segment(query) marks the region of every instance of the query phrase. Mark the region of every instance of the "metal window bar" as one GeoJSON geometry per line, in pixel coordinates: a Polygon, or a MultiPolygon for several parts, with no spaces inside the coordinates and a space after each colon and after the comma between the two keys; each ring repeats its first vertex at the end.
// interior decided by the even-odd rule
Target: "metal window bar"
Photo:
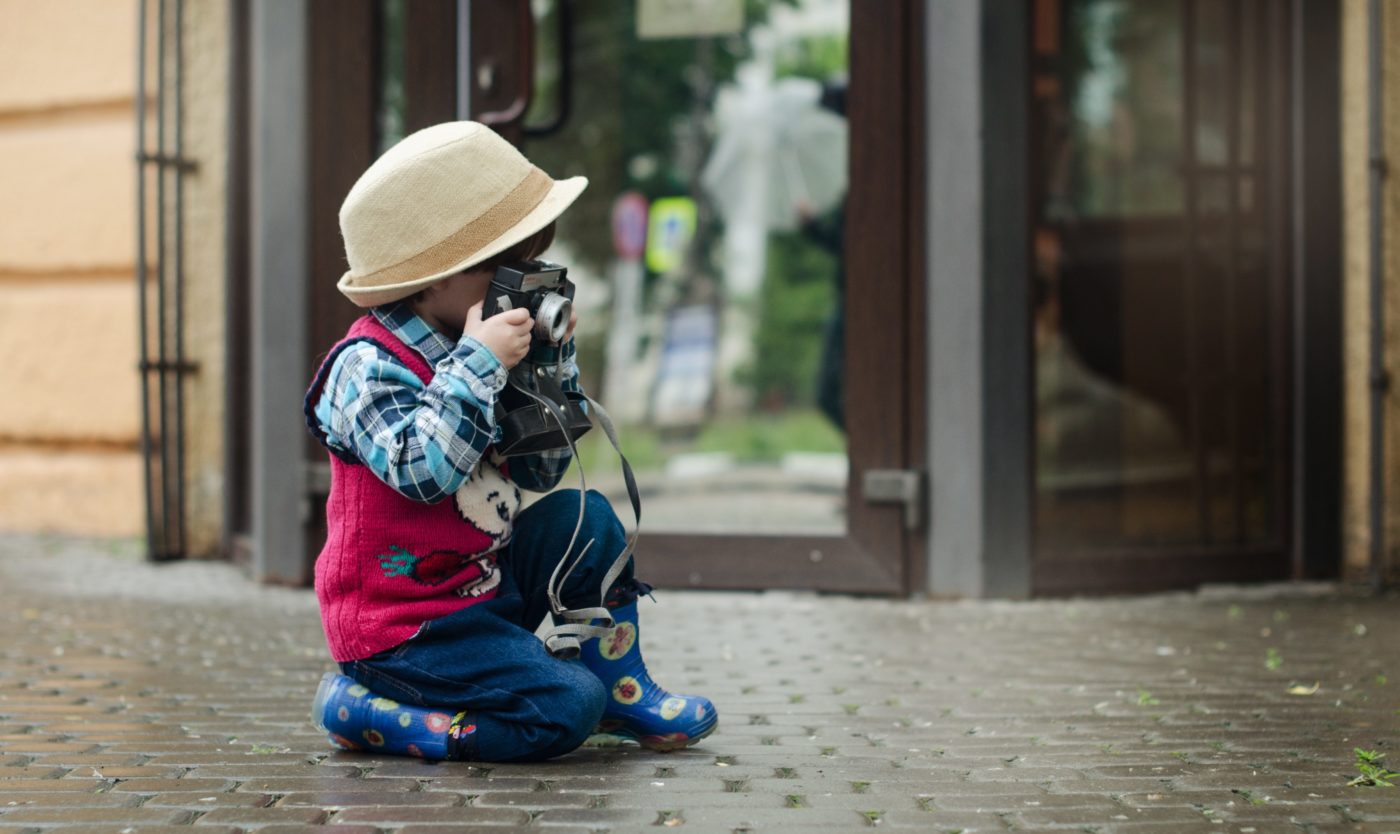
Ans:
{"type": "Polygon", "coordinates": [[[184,379],[195,369],[183,352],[183,176],[195,166],[183,157],[182,106],[182,48],[183,0],[156,0],[155,75],[156,126],[153,150],[147,132],[147,62],[150,57],[148,32],[150,0],[138,0],[137,93],[135,97],[136,124],[137,260],[136,269],[139,330],[139,371],[141,390],[141,430],[147,557],[155,562],[183,558],[187,553],[184,470],[184,379]],[[148,245],[148,215],[155,212],[154,253],[148,245]],[[153,168],[155,183],[154,195],[148,187],[148,179],[153,168]]]}

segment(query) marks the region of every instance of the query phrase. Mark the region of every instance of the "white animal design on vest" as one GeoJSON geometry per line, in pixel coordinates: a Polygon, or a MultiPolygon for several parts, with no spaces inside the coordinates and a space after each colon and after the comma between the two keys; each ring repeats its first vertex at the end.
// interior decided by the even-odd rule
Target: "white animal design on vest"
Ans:
{"type": "Polygon", "coordinates": [[[521,495],[518,487],[501,474],[500,467],[505,459],[493,453],[488,457],[481,460],[470,476],[454,494],[454,503],[461,518],[492,538],[493,543],[487,552],[494,552],[509,543],[513,527],[513,521],[520,508],[521,495]]]}

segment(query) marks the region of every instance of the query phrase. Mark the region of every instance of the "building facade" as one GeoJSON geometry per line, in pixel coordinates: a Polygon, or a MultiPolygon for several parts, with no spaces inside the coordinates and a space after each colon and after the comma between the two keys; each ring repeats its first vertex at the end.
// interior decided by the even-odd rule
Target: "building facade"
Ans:
{"type": "MultiPolygon", "coordinates": [[[[57,420],[62,394],[12,401],[4,414],[10,527],[125,535],[151,525],[153,555],[232,556],[269,581],[307,582],[329,475],[301,427],[300,396],[316,360],[358,312],[332,289],[345,264],[334,213],[353,180],[389,144],[419,126],[467,116],[491,123],[552,175],[588,174],[590,194],[566,217],[552,253],[578,282],[585,383],[607,394],[644,487],[648,572],[665,584],[698,587],[797,587],[867,593],[1013,597],[1186,588],[1205,582],[1332,578],[1394,581],[1400,532],[1400,421],[1389,391],[1381,391],[1380,528],[1373,523],[1371,310],[1400,311],[1394,181],[1372,179],[1370,125],[1378,113],[1383,148],[1400,141],[1391,93],[1400,10],[1359,1],[1040,0],[1019,5],[984,2],[601,4],[575,0],[510,8],[467,1],[136,3],[100,28],[133,32],[108,72],[26,103],[35,85],[16,82],[0,102],[0,140],[59,153],[47,130],[93,145],[90,177],[42,157],[10,155],[20,199],[43,200],[109,180],[117,207],[94,217],[124,218],[110,246],[33,211],[12,224],[2,314],[31,328],[52,310],[87,307],[126,326],[93,374],[113,408],[57,420]],[[99,514],[46,513],[86,477],[101,480],[99,514]],[[144,162],[133,161],[137,40],[146,52],[144,162]],[[145,330],[138,333],[137,274],[146,274],[145,330]],[[1373,252],[1381,252],[1379,308],[1371,292],[1373,252]]],[[[5,53],[15,79],[59,76],[38,49],[5,53]]],[[[603,448],[584,450],[590,486],[621,489],[603,448]]],[[[13,13],[40,44],[58,24],[27,8],[13,13]]],[[[1400,322],[1384,329],[1383,365],[1400,360],[1400,322]]],[[[46,364],[9,370],[17,387],[57,372],[46,364]]]]}

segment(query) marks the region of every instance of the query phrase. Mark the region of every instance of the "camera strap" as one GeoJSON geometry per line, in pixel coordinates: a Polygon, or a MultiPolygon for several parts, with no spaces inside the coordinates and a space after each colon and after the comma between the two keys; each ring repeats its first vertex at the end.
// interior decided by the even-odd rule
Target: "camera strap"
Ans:
{"type": "MultiPolygon", "coordinates": [[[[572,560],[568,558],[578,540],[586,509],[587,492],[586,479],[581,462],[577,466],[580,483],[579,516],[567,547],[552,573],[546,589],[547,595],[553,614],[564,620],[563,624],[553,626],[546,634],[544,640],[547,650],[556,657],[569,658],[578,655],[581,639],[606,636],[614,625],[611,613],[604,603],[608,591],[624,569],[633,552],[640,529],[640,495],[632,468],[622,452],[615,425],[607,411],[595,400],[583,395],[590,408],[590,415],[602,428],[619,457],[629,498],[633,508],[636,524],[623,549],[615,558],[600,583],[599,604],[595,607],[570,609],[565,607],[559,597],[563,585],[594,543],[591,539],[572,560]]],[[[557,421],[576,463],[578,456],[576,445],[566,428],[567,418],[556,403],[512,382],[513,387],[540,405],[557,421]]]]}

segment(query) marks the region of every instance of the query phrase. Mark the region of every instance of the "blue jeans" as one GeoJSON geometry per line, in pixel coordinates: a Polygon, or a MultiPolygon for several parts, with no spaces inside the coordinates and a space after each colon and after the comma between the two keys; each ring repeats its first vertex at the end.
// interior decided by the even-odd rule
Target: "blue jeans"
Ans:
{"type": "MultiPolygon", "coordinates": [[[[603,713],[609,692],[579,660],[561,660],[550,655],[533,631],[549,611],[546,586],[577,522],[579,491],[561,490],[547,496],[516,517],[514,539],[501,553],[502,578],[496,597],[428,622],[408,641],[369,658],[340,664],[344,674],[377,693],[402,702],[466,713],[476,732],[462,738],[458,758],[495,762],[538,761],[571,752],[589,737],[603,713]]],[[[601,579],[625,543],[625,533],[610,504],[599,492],[588,492],[585,516],[572,557],[591,539],[596,540],[562,589],[561,599],[567,607],[598,606],[601,579]]],[[[609,601],[624,604],[637,595],[630,560],[609,596],[609,601]]]]}

